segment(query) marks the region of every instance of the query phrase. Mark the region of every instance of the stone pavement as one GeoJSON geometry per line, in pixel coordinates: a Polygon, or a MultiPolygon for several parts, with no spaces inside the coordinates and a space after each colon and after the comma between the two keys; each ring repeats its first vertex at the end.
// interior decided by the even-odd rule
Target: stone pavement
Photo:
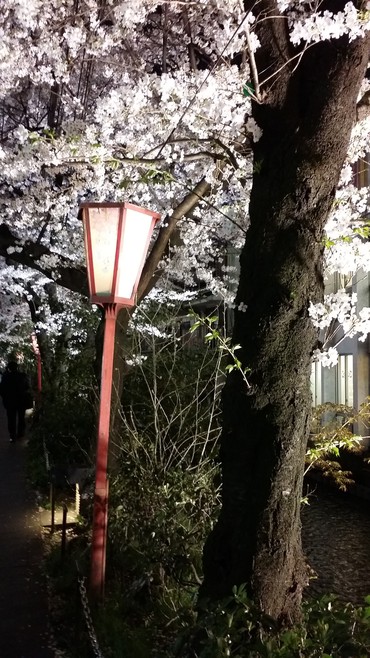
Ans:
{"type": "Polygon", "coordinates": [[[322,487],[316,487],[309,496],[309,506],[304,505],[302,511],[302,536],[304,548],[308,562],[316,574],[316,578],[311,580],[309,589],[304,593],[319,597],[326,593],[334,593],[342,601],[363,605],[365,596],[370,595],[370,511],[368,502],[338,491],[322,487]]]}
{"type": "Polygon", "coordinates": [[[42,570],[42,548],[40,516],[26,481],[26,440],[10,443],[7,432],[5,411],[0,403],[0,658],[54,658],[55,652],[48,648],[48,613],[46,585],[42,570]]]}

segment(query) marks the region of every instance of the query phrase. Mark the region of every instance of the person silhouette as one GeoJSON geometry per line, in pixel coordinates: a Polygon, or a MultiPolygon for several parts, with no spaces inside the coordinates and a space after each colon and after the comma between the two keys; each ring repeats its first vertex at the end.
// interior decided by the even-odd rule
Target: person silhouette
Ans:
{"type": "Polygon", "coordinates": [[[19,370],[17,361],[10,360],[0,382],[0,393],[7,416],[9,436],[11,442],[23,437],[25,432],[25,413],[31,394],[30,386],[26,373],[19,370]]]}

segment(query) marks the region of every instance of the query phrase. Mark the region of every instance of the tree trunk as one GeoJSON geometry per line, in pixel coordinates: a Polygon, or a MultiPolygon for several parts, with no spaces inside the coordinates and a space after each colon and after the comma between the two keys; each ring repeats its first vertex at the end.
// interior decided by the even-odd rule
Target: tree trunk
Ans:
{"type": "MultiPolygon", "coordinates": [[[[244,367],[249,369],[249,387],[236,370],[229,375],[223,394],[223,432],[221,440],[222,489],[222,508],[218,522],[207,540],[204,552],[204,582],[199,596],[217,599],[230,594],[233,586],[246,583],[249,593],[265,612],[278,619],[290,622],[299,617],[302,592],[307,582],[307,572],[301,546],[300,510],[305,453],[310,420],[311,399],[309,385],[311,357],[317,338],[308,314],[309,301],[321,301],[323,293],[323,245],[324,229],[348,145],[359,87],[369,58],[368,41],[349,42],[342,39],[320,44],[307,51],[296,70],[282,73],[271,88],[265,103],[254,107],[254,117],[264,133],[254,149],[255,170],[250,205],[250,226],[241,257],[241,271],[236,307],[242,302],[248,307],[244,312],[236,309],[233,343],[242,345],[238,355],[244,367]]],[[[260,70],[280,66],[276,53],[285,55],[283,35],[266,26],[274,21],[265,21],[261,30],[260,70]]]]}

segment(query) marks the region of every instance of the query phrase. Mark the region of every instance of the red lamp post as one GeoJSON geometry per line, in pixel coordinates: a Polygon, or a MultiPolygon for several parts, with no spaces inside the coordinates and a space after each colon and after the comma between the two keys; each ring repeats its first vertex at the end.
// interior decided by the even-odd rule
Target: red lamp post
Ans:
{"type": "Polygon", "coordinates": [[[91,574],[90,587],[91,596],[96,600],[102,600],[104,592],[108,503],[108,483],[107,472],[114,348],[116,320],[119,309],[123,307],[134,307],[137,289],[153,229],[161,215],[128,203],[85,203],[80,206],[84,229],[87,266],[90,295],[90,301],[103,306],[105,311],[105,323],[101,379],[100,404],[96,456],[96,475],[93,516],[91,574]]]}

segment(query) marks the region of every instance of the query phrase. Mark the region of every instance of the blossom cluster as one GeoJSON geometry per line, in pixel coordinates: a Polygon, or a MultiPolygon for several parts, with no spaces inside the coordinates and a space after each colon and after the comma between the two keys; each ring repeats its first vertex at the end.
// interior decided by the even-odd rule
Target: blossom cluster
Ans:
{"type": "MultiPolygon", "coordinates": [[[[251,77],[250,60],[260,45],[255,31],[259,17],[245,13],[241,0],[202,0],[196,3],[168,2],[164,0],[82,0],[77,4],[71,0],[4,0],[0,28],[0,151],[1,171],[0,204],[2,220],[17,237],[8,250],[8,257],[21,255],[25,245],[31,243],[47,247],[48,253],[39,258],[39,266],[49,273],[50,280],[21,266],[1,264],[0,275],[5,286],[22,299],[32,290],[48,307],[45,287],[68,257],[71,268],[84,266],[82,227],[77,215],[79,203],[88,200],[126,200],[162,213],[164,226],[199,181],[206,180],[212,189],[180,222],[169,252],[160,264],[162,276],[158,286],[164,289],[195,291],[202,287],[232,306],[239,269],[229,256],[242,248],[248,226],[248,206],[253,174],[251,147],[261,136],[261,130],[251,115],[251,98],[242,92],[251,77]]],[[[362,119],[354,128],[338,192],[327,227],[326,274],[369,269],[370,249],[366,234],[368,211],[368,186],[358,189],[353,186],[353,164],[370,152],[370,120],[362,119]]],[[[288,22],[291,41],[298,48],[347,34],[351,40],[369,29],[368,11],[359,15],[351,1],[339,13],[322,12],[319,5],[301,0],[278,0],[276,7],[288,22]]],[[[362,337],[368,330],[368,308],[361,309],[344,290],[309,311],[317,327],[325,327],[334,320],[344,323],[347,332],[359,331],[362,337]]],[[[49,323],[56,336],[62,329],[63,317],[45,310],[41,327],[49,323]]],[[[71,307],[65,292],[61,296],[68,316],[71,307]]],[[[369,92],[369,81],[364,81],[361,94],[369,92]]],[[[245,304],[240,303],[237,310],[246,312],[245,304]]]]}
{"type": "MultiPolygon", "coordinates": [[[[300,12],[301,18],[294,20],[290,36],[292,43],[296,45],[300,44],[302,41],[307,44],[328,39],[336,39],[344,35],[348,35],[350,40],[363,36],[370,28],[370,11],[363,14],[359,13],[353,2],[347,2],[343,11],[339,11],[335,13],[327,10],[323,11],[308,11],[300,12]]],[[[297,14],[295,11],[295,19],[297,14]]]]}

